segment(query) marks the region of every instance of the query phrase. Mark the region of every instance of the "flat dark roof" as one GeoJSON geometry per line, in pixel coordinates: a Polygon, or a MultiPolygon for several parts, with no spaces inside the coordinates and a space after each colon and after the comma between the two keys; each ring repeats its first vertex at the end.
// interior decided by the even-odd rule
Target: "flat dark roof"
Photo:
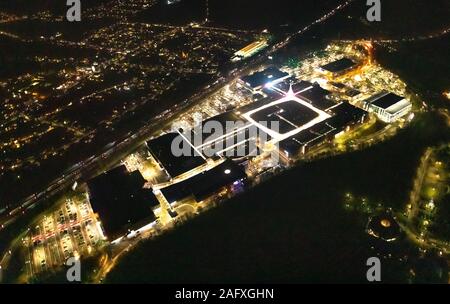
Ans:
{"type": "Polygon", "coordinates": [[[308,129],[311,132],[315,134],[321,135],[326,134],[333,130],[335,128],[331,126],[325,121],[323,121],[315,125],[308,129]]]}
{"type": "Polygon", "coordinates": [[[293,136],[283,140],[279,142],[279,148],[284,151],[289,152],[290,156],[299,154],[304,146],[311,146],[322,141],[325,136],[331,135],[335,135],[335,129],[329,125],[324,121],[308,129],[304,130],[297,134],[293,136]]]}
{"type": "Polygon", "coordinates": [[[257,139],[253,138],[248,138],[245,142],[241,143],[241,142],[235,147],[226,151],[226,152],[222,153],[223,156],[234,159],[242,159],[246,157],[251,157],[255,156],[260,155],[262,151],[261,151],[257,145],[257,139]]]}
{"type": "Polygon", "coordinates": [[[225,162],[208,171],[199,174],[185,181],[172,185],[161,190],[166,199],[171,203],[178,201],[193,195],[197,201],[201,201],[222,188],[247,177],[245,171],[238,165],[228,158],[225,162]]]}
{"type": "Polygon", "coordinates": [[[254,110],[263,106],[269,103],[280,99],[280,96],[275,96],[277,97],[271,96],[252,102],[235,110],[243,113],[245,113],[254,110]]]}
{"type": "Polygon", "coordinates": [[[324,70],[334,73],[346,70],[351,68],[355,66],[356,64],[355,62],[348,58],[342,58],[342,59],[329,63],[321,67],[324,70]]]}
{"type": "Polygon", "coordinates": [[[402,100],[404,98],[393,93],[389,93],[379,98],[372,102],[372,104],[383,109],[386,109],[402,100]]]}
{"type": "Polygon", "coordinates": [[[297,93],[313,85],[312,83],[307,81],[302,80],[298,82],[295,82],[292,86],[294,92],[297,93]]]}
{"type": "Polygon", "coordinates": [[[147,146],[150,152],[161,164],[164,167],[171,177],[175,177],[191,170],[206,163],[204,159],[193,149],[190,146],[178,133],[168,133],[147,142],[147,146]],[[175,139],[179,139],[186,147],[189,147],[191,156],[175,156],[172,152],[172,143],[175,139]]]}
{"type": "Polygon", "coordinates": [[[256,112],[251,115],[252,119],[258,122],[266,122],[269,127],[271,122],[275,121],[279,123],[280,130],[279,130],[281,134],[287,133],[307,123],[317,117],[318,115],[316,112],[294,100],[290,100],[264,109],[260,111],[256,112]]]}
{"type": "Polygon", "coordinates": [[[87,182],[90,194],[90,201],[94,212],[98,213],[105,231],[108,236],[115,236],[129,226],[145,220],[154,220],[154,215],[151,208],[158,204],[157,199],[152,192],[142,188],[146,182],[138,170],[128,174],[125,166],[121,166],[95,177],[87,182]]]}
{"type": "MultiPolygon", "coordinates": [[[[237,115],[235,111],[230,111],[223,113],[203,121],[202,120],[200,131],[203,131],[200,135],[201,135],[203,142],[204,143],[214,139],[211,134],[206,134],[203,129],[209,122],[218,122],[221,126],[224,132],[228,133],[232,131],[234,126],[245,126],[251,124],[246,120],[242,119],[237,115]]],[[[192,131],[194,135],[198,128],[194,128],[192,131]]],[[[214,134],[217,130],[211,130],[214,134]]]]}
{"type": "Polygon", "coordinates": [[[274,67],[270,67],[262,71],[253,73],[253,74],[245,76],[242,77],[241,80],[248,84],[252,88],[257,88],[261,86],[264,86],[265,84],[278,79],[288,76],[289,74],[285,72],[283,72],[278,69],[274,67]]]}
{"type": "Polygon", "coordinates": [[[292,137],[291,138],[299,143],[303,145],[307,144],[315,140],[320,137],[321,137],[321,134],[317,134],[310,132],[309,128],[308,130],[304,130],[301,132],[297,134],[292,137]]]}
{"type": "Polygon", "coordinates": [[[255,151],[257,138],[261,134],[254,134],[254,132],[250,132],[250,128],[248,128],[235,132],[228,132],[226,137],[214,138],[208,138],[206,141],[207,145],[202,146],[202,153],[209,156],[213,153],[217,154],[219,152],[223,150],[228,150],[223,153],[218,154],[231,158],[241,158],[250,155],[251,152],[253,157],[257,151],[255,151]]]}
{"type": "Polygon", "coordinates": [[[356,122],[362,119],[367,113],[366,111],[356,107],[352,105],[347,102],[343,102],[330,110],[336,115],[330,118],[325,121],[331,126],[339,130],[341,130],[348,125],[356,122]]]}
{"type": "Polygon", "coordinates": [[[298,155],[304,145],[301,144],[297,142],[291,138],[288,138],[283,140],[278,143],[280,149],[284,151],[289,153],[289,156],[298,155]]]}
{"type": "Polygon", "coordinates": [[[299,97],[307,101],[317,108],[323,110],[327,109],[336,104],[326,98],[330,93],[329,91],[322,88],[316,83],[315,83],[312,88],[308,90],[298,94],[298,98],[299,97]]]}
{"type": "Polygon", "coordinates": [[[310,146],[315,144],[327,137],[334,135],[339,132],[347,126],[362,119],[367,112],[354,106],[346,102],[342,102],[342,103],[332,108],[333,116],[293,136],[279,142],[279,148],[282,150],[287,152],[291,155],[295,155],[299,153],[304,146],[310,146]]]}

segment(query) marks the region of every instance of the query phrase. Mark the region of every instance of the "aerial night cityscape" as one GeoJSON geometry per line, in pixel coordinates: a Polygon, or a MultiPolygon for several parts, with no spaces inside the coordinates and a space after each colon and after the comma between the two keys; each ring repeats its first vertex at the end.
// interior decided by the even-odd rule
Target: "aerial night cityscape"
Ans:
{"type": "MultiPolygon", "coordinates": [[[[0,11],[0,284],[226,284],[302,284],[306,283],[373,284],[450,284],[450,4],[449,0],[283,0],[277,1],[249,0],[1,0],[0,11]]],[[[175,289],[170,296],[174,299],[277,299],[277,290],[264,285],[256,289],[175,289]]]]}

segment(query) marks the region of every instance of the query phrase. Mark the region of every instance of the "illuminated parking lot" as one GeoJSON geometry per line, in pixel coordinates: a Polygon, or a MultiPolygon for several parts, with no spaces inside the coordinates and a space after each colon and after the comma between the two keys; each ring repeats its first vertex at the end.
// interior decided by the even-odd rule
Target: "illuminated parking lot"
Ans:
{"type": "Polygon", "coordinates": [[[28,238],[28,244],[30,256],[32,274],[40,273],[49,269],[63,265],[69,257],[89,256],[96,251],[94,250],[101,240],[105,239],[102,230],[96,217],[86,197],[83,199],[78,199],[72,198],[65,200],[62,206],[55,211],[45,215],[31,231],[31,235],[28,238]]]}

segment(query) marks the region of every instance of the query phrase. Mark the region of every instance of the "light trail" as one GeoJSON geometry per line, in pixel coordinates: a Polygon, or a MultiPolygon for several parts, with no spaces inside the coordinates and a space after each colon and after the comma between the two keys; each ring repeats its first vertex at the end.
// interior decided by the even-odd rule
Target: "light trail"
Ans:
{"type": "MultiPolygon", "coordinates": [[[[370,38],[370,42],[377,43],[396,43],[409,42],[424,41],[433,39],[441,37],[450,33],[450,27],[446,28],[441,30],[441,31],[433,33],[424,34],[417,36],[411,37],[413,36],[407,37],[405,37],[397,39],[377,38],[370,38]]],[[[340,42],[353,43],[354,41],[355,40],[351,40],[345,39],[347,40],[339,40],[340,42]]]]}
{"type": "Polygon", "coordinates": [[[20,40],[22,42],[33,42],[30,40],[28,40],[21,37],[17,35],[10,33],[2,31],[0,31],[0,35],[6,36],[10,38],[17,39],[15,40],[20,40]]]}
{"type": "MultiPolygon", "coordinates": [[[[91,169],[94,164],[94,160],[98,160],[104,154],[110,152],[103,152],[95,158],[87,160],[79,167],[77,171],[56,180],[45,190],[34,197],[25,201],[22,205],[12,210],[7,210],[8,214],[4,218],[0,220],[0,231],[4,229],[11,224],[15,222],[19,213],[23,213],[30,208],[32,208],[48,196],[50,196],[62,189],[68,179],[69,181],[73,177],[74,180],[78,179],[82,171],[91,169]]],[[[304,33],[310,29],[314,25],[323,22],[333,16],[338,12],[357,0],[349,0],[344,3],[339,5],[315,21],[296,32],[290,35],[283,41],[275,45],[271,49],[267,51],[267,54],[272,54],[285,46],[296,36],[304,33]]],[[[200,98],[205,94],[201,93],[198,93],[191,96],[191,100],[196,100],[200,98]]],[[[108,150],[112,152],[120,149],[120,146],[126,142],[125,138],[124,141],[119,144],[115,147],[108,150]]],[[[238,76],[238,72],[232,72],[228,77],[224,77],[223,83],[229,78],[238,76]]],[[[136,133],[140,135],[149,129],[151,126],[147,126],[136,133]]],[[[180,27],[171,27],[174,31],[180,27]]],[[[167,26],[165,25],[161,25],[151,24],[154,26],[167,26]]],[[[81,47],[86,47],[82,44],[76,44],[81,47]]],[[[247,69],[245,66],[241,71],[247,69]]]]}
{"type": "Polygon", "coordinates": [[[87,215],[82,218],[82,219],[68,223],[62,224],[58,224],[57,228],[55,231],[44,233],[45,234],[36,235],[32,237],[32,241],[45,240],[56,235],[58,233],[67,229],[76,227],[77,226],[89,220],[95,220],[94,216],[92,215],[87,215]]]}
{"type": "MultiPolygon", "coordinates": [[[[356,0],[350,0],[338,6],[309,25],[301,29],[295,33],[291,35],[286,39],[284,41],[273,46],[271,50],[268,51],[269,54],[274,52],[282,48],[288,44],[292,38],[296,36],[304,33],[308,30],[314,25],[323,22],[356,0]]],[[[85,170],[89,169],[91,164],[106,153],[105,151],[104,153],[93,158],[89,160],[82,164],[79,169],[75,171],[73,175],[66,176],[61,179],[57,179],[58,185],[53,184],[46,190],[41,193],[48,195],[50,195],[61,189],[61,186],[59,185],[59,181],[65,182],[67,179],[71,179],[73,176],[78,177],[81,173],[82,169],[85,170]]],[[[39,194],[28,202],[29,206],[33,206],[39,202],[43,195],[39,194]]],[[[106,270],[101,272],[101,277],[107,274],[113,267],[115,263],[113,263],[106,270]]],[[[150,127],[147,126],[139,131],[135,134],[141,135],[147,132],[150,127]]],[[[113,148],[106,150],[111,152],[118,150],[121,145],[126,142],[121,142],[113,148]]],[[[202,93],[198,93],[191,97],[192,100],[205,96],[205,92],[202,93]]],[[[229,77],[238,75],[238,72],[231,72],[228,77],[224,77],[224,81],[229,77]]],[[[301,104],[303,101],[305,106],[309,107],[309,103],[305,102],[300,99],[296,98],[301,104]]],[[[4,222],[1,228],[4,228],[9,220],[6,222],[4,222]]],[[[120,255],[117,255],[113,261],[116,262],[120,255]]],[[[241,73],[248,67],[240,69],[240,73],[241,73]]],[[[203,157],[201,153],[198,154],[203,157]]]]}

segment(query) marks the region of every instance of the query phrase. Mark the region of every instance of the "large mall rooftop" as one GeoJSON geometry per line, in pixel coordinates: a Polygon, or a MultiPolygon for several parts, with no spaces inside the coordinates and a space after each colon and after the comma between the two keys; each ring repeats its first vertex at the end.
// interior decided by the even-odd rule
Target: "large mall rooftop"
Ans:
{"type": "Polygon", "coordinates": [[[143,188],[145,181],[139,171],[128,172],[125,166],[122,165],[100,175],[87,182],[90,195],[90,201],[93,209],[100,217],[106,235],[111,236],[115,236],[124,231],[124,228],[130,227],[137,223],[147,220],[154,221],[154,215],[151,209],[159,203],[153,193],[147,189],[143,188]]]}

